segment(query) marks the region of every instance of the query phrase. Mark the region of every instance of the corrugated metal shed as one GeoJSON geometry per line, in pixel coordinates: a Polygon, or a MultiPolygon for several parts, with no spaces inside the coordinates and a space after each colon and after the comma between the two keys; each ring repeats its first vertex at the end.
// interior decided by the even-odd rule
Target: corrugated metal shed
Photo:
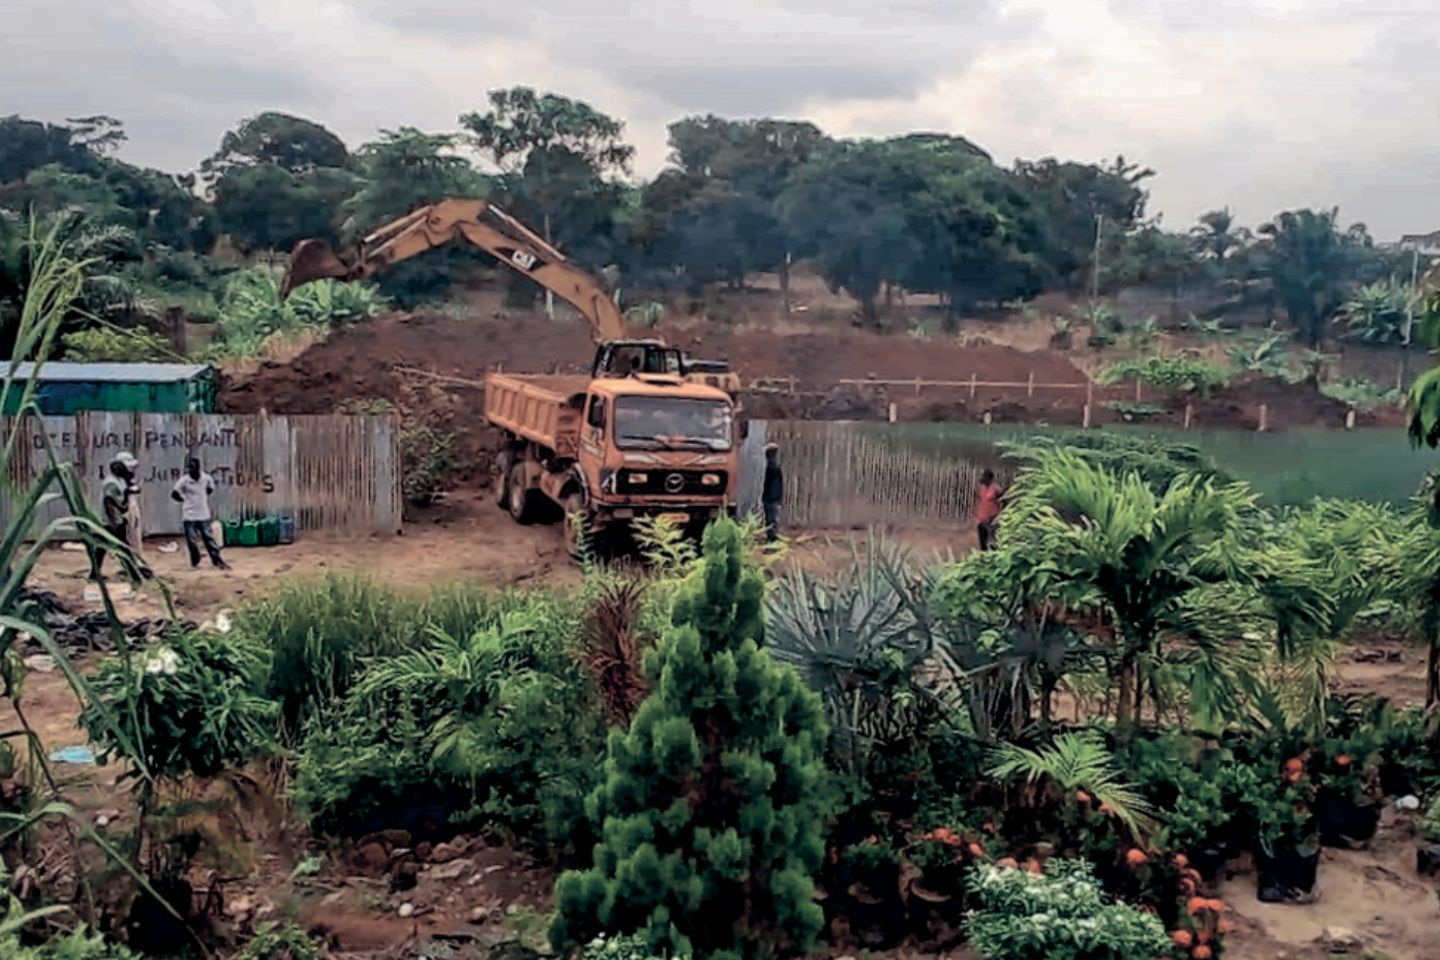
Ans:
{"type": "MultiPolygon", "coordinates": [[[[90,411],[177,413],[214,413],[216,389],[214,374],[209,366],[200,364],[122,363],[80,363],[57,362],[43,364],[34,398],[43,415],[60,416],[90,411]]],[[[11,415],[17,413],[20,390],[11,390],[0,414],[11,415]]],[[[34,364],[21,363],[15,375],[17,380],[30,380],[34,375],[34,364]]],[[[8,361],[0,361],[0,367],[8,371],[8,361]]]]}
{"type": "MultiPolygon", "coordinates": [[[[128,383],[171,382],[190,379],[208,373],[210,368],[204,364],[156,363],[100,363],[48,362],[42,366],[42,382],[124,382],[128,383]]],[[[15,379],[29,380],[34,370],[34,363],[22,362],[17,367],[15,379]]],[[[10,361],[0,361],[1,369],[8,370],[10,361]]]]}

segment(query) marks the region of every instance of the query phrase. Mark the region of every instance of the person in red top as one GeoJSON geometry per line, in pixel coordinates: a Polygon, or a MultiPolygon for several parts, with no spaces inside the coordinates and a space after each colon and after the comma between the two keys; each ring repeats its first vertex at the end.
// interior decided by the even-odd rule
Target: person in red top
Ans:
{"type": "Polygon", "coordinates": [[[996,481],[993,471],[987,468],[982,472],[975,502],[975,515],[980,550],[989,550],[994,548],[995,538],[995,522],[1001,512],[1003,489],[996,481]]]}

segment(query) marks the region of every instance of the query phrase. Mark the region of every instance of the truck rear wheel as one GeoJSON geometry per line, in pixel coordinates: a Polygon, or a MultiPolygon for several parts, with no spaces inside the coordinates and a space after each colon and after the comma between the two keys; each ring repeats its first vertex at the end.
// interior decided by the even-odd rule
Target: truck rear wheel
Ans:
{"type": "Polygon", "coordinates": [[[506,495],[508,512],[517,523],[524,525],[532,523],[536,513],[536,493],[528,487],[524,463],[514,463],[510,469],[506,495]]]}
{"type": "Polygon", "coordinates": [[[513,464],[513,451],[506,449],[497,453],[492,471],[493,492],[496,504],[503,509],[508,508],[508,498],[509,477],[513,464]]]}

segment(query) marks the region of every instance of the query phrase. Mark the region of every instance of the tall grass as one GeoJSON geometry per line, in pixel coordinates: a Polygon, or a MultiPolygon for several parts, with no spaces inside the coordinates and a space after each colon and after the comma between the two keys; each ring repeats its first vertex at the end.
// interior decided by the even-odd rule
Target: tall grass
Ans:
{"type": "MultiPolygon", "coordinates": [[[[27,717],[23,683],[26,670],[17,647],[22,634],[28,635],[52,657],[83,707],[91,710],[93,725],[126,760],[133,776],[146,783],[154,782],[134,714],[124,718],[97,698],[90,682],[50,634],[41,611],[26,599],[25,589],[43,552],[61,535],[79,539],[93,559],[98,548],[111,550],[125,575],[138,580],[138,570],[125,549],[107,533],[87,502],[73,465],[61,463],[48,441],[41,452],[27,451],[31,464],[21,462],[20,442],[30,431],[12,430],[0,446],[0,489],[10,505],[0,523],[0,698],[10,703],[19,728],[0,731],[0,750],[13,762],[16,741],[25,745],[33,776],[26,807],[0,811],[4,842],[11,842],[44,824],[54,824],[71,840],[69,872],[78,879],[80,895],[74,907],[84,919],[94,919],[94,902],[89,890],[89,869],[78,851],[82,842],[98,847],[147,894],[159,900],[146,878],[104,837],[74,811],[63,786],[49,770],[46,749],[27,717]],[[42,507],[58,498],[65,506],[66,514],[40,527],[36,522],[42,507]]],[[[39,371],[50,354],[62,321],[82,298],[89,261],[72,255],[59,222],[43,234],[32,221],[25,239],[30,270],[16,323],[14,351],[0,381],[0,409],[13,403],[22,416],[39,415],[33,401],[39,378],[15,379],[19,362],[32,359],[39,371]]],[[[102,582],[101,595],[122,674],[132,673],[131,652],[108,592],[102,582]]],[[[17,931],[26,919],[6,917],[0,936],[17,931]]],[[[178,919],[179,914],[161,900],[163,908],[178,919]]],[[[64,911],[59,906],[41,911],[46,914],[64,911]]],[[[170,609],[169,596],[161,591],[166,610],[170,609]]]]}
{"type": "Polygon", "coordinates": [[[319,718],[346,696],[366,657],[396,653],[414,645],[423,630],[418,602],[401,596],[365,578],[331,575],[319,580],[290,583],[275,594],[241,609],[234,625],[241,642],[252,642],[268,655],[269,668],[264,687],[265,694],[280,704],[281,737],[288,745],[297,743],[306,723],[319,718]]]}

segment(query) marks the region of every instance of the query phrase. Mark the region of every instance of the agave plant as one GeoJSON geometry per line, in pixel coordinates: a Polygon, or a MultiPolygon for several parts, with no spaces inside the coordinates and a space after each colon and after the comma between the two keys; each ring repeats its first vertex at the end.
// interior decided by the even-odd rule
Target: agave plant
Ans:
{"type": "Polygon", "coordinates": [[[908,739],[935,713],[936,703],[916,680],[916,673],[935,650],[931,626],[916,612],[925,605],[926,582],[910,572],[907,554],[872,536],[853,556],[849,569],[834,579],[819,578],[796,568],[780,578],[767,597],[766,648],[777,660],[794,665],[809,687],[823,697],[832,740],[832,756],[842,768],[858,775],[865,771],[876,748],[908,739]]]}

